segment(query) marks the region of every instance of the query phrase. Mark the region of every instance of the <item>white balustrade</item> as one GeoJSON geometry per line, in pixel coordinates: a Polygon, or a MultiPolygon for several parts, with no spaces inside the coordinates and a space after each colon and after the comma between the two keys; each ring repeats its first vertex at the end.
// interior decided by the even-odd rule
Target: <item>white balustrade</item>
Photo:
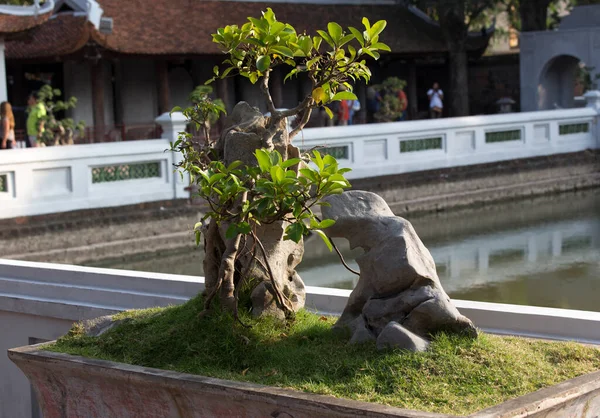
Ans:
{"type": "MultiPolygon", "coordinates": [[[[589,104],[585,108],[389,123],[307,129],[295,140],[295,144],[305,150],[318,147],[338,158],[342,166],[352,168],[349,179],[374,177],[418,171],[470,165],[580,151],[600,147],[599,130],[600,92],[589,92],[584,96],[589,104]]],[[[8,218],[99,207],[114,206],[188,197],[186,190],[187,180],[173,174],[173,165],[181,158],[171,152],[164,152],[185,127],[185,118],[179,113],[162,115],[155,121],[163,126],[163,139],[142,141],[0,151],[0,218],[8,218]]]]}
{"type": "Polygon", "coordinates": [[[184,190],[188,183],[178,173],[174,173],[174,164],[179,156],[169,150],[169,142],[176,138],[178,130],[184,130],[185,120],[181,114],[174,114],[172,119],[166,114],[156,119],[163,127],[163,139],[67,146],[45,147],[0,151],[0,219],[94,208],[126,205],[188,197],[189,193],[184,190]]]}
{"type": "Polygon", "coordinates": [[[586,96],[589,106],[585,108],[442,119],[348,126],[332,128],[308,128],[294,141],[303,151],[318,147],[337,158],[342,166],[352,168],[353,172],[347,173],[349,178],[365,178],[452,167],[470,165],[580,151],[599,148],[597,121],[600,110],[592,107],[597,96],[586,96]]]}

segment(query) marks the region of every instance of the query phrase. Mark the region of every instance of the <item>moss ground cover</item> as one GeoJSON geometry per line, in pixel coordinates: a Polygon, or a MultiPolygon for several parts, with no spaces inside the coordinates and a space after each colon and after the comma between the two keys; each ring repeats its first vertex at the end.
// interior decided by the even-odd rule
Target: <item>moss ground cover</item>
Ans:
{"type": "Polygon", "coordinates": [[[600,348],[572,343],[554,342],[481,334],[476,341],[442,335],[435,336],[430,350],[425,353],[411,353],[401,350],[378,352],[373,344],[347,346],[347,336],[330,331],[335,319],[301,311],[292,322],[285,324],[269,319],[257,321],[244,314],[241,318],[252,328],[245,328],[233,321],[230,315],[215,313],[208,317],[197,318],[202,308],[202,299],[198,297],[181,306],[130,311],[119,314],[117,318],[128,318],[123,324],[96,338],[83,335],[81,324],[75,325],[69,334],[47,349],[64,353],[226,379],[251,382],[364,401],[433,412],[467,414],[592,371],[600,369],[600,348]]]}

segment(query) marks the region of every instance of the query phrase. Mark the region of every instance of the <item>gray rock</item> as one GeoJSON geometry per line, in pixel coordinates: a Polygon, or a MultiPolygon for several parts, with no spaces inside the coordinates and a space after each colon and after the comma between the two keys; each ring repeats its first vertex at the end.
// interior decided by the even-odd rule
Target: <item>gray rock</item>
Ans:
{"type": "Polygon", "coordinates": [[[131,318],[127,318],[118,320],[114,320],[113,314],[92,319],[83,321],[82,322],[84,333],[88,336],[96,337],[101,335],[119,325],[123,323],[127,322],[131,320],[131,318]]]}
{"type": "Polygon", "coordinates": [[[418,352],[426,351],[430,343],[425,339],[411,332],[396,322],[392,321],[381,331],[376,342],[378,350],[383,350],[389,348],[398,348],[418,352]]]}
{"type": "Polygon", "coordinates": [[[381,333],[390,321],[396,321],[408,330],[424,338],[438,331],[456,332],[476,336],[476,331],[471,321],[459,313],[442,287],[437,274],[433,258],[416,233],[410,222],[394,215],[384,200],[376,194],[362,191],[349,191],[342,194],[331,196],[326,199],[331,206],[322,208],[323,217],[336,220],[335,224],[326,230],[329,236],[348,238],[351,248],[362,247],[365,253],[357,258],[361,275],[336,326],[352,328],[352,323],[360,316],[364,316],[368,327],[377,334],[381,333]]]}
{"type": "Polygon", "coordinates": [[[367,327],[363,317],[359,316],[351,325],[353,332],[352,336],[348,344],[360,344],[376,340],[376,335],[371,331],[367,327]]]}

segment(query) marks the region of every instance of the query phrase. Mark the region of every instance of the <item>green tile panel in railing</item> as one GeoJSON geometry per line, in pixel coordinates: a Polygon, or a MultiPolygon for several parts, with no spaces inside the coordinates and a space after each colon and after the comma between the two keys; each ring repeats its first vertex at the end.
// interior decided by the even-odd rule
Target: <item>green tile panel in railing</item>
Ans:
{"type": "Polygon", "coordinates": [[[567,135],[584,133],[588,133],[589,131],[589,123],[575,123],[573,124],[563,124],[559,125],[559,135],[567,135]]]}
{"type": "Polygon", "coordinates": [[[161,176],[159,162],[147,162],[145,163],[126,164],[114,165],[110,165],[92,168],[92,183],[102,183],[127,180],[153,178],[161,176]]]}
{"type": "MultiPolygon", "coordinates": [[[[330,155],[337,159],[349,159],[349,146],[346,145],[342,146],[318,147],[315,148],[323,155],[330,155]]],[[[307,148],[302,148],[301,152],[308,152],[311,150],[307,148]]]]}
{"type": "Polygon", "coordinates": [[[8,192],[8,175],[6,174],[0,174],[0,193],[4,193],[8,192]]]}
{"type": "Polygon", "coordinates": [[[485,142],[488,143],[504,142],[509,141],[520,141],[522,138],[521,129],[517,130],[500,131],[488,132],[485,133],[485,142]]]}
{"type": "Polygon", "coordinates": [[[430,150],[442,150],[442,137],[433,137],[431,138],[426,138],[407,140],[402,140],[400,143],[400,151],[401,153],[421,151],[430,150]]]}

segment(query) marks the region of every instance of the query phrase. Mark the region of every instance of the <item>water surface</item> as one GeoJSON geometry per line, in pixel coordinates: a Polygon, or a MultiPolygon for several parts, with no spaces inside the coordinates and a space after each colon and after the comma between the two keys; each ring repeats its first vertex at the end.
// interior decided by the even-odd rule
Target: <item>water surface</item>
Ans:
{"type": "MultiPolygon", "coordinates": [[[[451,297],[459,299],[600,311],[600,189],[586,192],[569,193],[524,201],[488,205],[473,209],[440,213],[408,218],[434,258],[442,284],[451,297]]],[[[329,252],[320,240],[309,238],[306,243],[305,257],[298,270],[306,285],[352,289],[359,278],[342,267],[336,255],[329,252]]],[[[151,254],[126,260],[114,260],[102,263],[103,267],[177,274],[202,275],[202,250],[187,248],[176,252],[151,254]]],[[[353,259],[361,253],[360,249],[351,251],[342,239],[336,241],[350,266],[359,269],[353,259]]]]}

